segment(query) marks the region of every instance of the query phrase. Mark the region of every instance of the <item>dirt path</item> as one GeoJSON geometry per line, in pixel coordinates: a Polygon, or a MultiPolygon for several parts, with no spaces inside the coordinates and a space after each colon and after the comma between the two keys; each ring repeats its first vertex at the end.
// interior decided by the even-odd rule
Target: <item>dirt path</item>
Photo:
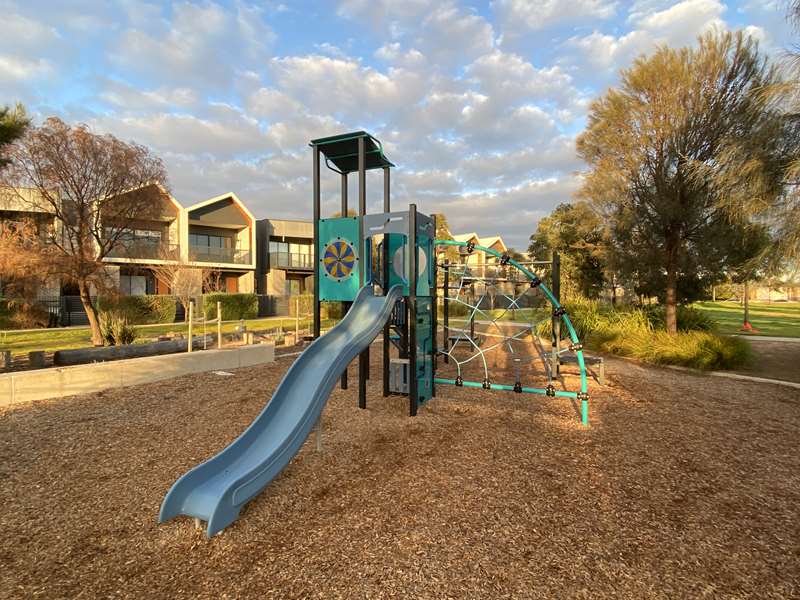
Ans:
{"type": "Polygon", "coordinates": [[[406,398],[380,398],[379,360],[374,360],[367,411],[357,411],[354,390],[335,392],[324,414],[324,452],[315,454],[311,441],[276,482],[243,510],[242,519],[210,542],[185,518],[159,526],[155,520],[163,494],[179,475],[233,440],[258,413],[290,361],[284,358],[276,366],[242,369],[229,377],[207,374],[14,409],[0,415],[0,598],[89,598],[100,597],[165,598],[640,598],[731,597],[786,598],[800,596],[800,390],[707,378],[609,360],[609,388],[592,387],[592,427],[581,429],[571,403],[498,392],[439,386],[439,395],[414,420],[405,416],[406,398]]]}

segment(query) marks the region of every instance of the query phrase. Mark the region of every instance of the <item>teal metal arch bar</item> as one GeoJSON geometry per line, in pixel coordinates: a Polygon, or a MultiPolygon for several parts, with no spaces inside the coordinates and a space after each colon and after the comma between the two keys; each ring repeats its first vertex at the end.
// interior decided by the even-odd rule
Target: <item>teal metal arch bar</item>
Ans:
{"type": "MultiPolygon", "coordinates": [[[[544,388],[523,387],[520,388],[522,393],[530,393],[535,394],[548,395],[548,390],[544,388]]],[[[554,390],[553,394],[557,397],[563,397],[575,399],[579,393],[570,391],[554,390]]],[[[514,386],[503,384],[488,383],[490,389],[508,391],[514,391],[514,386]]],[[[473,388],[485,388],[482,382],[463,380],[461,386],[473,388]]],[[[440,384],[457,385],[455,379],[435,378],[435,383],[440,384]]]]}
{"type": "MultiPolygon", "coordinates": [[[[556,391],[555,395],[559,397],[580,398],[581,402],[581,421],[582,425],[588,425],[588,384],[585,363],[582,349],[577,349],[576,353],[580,374],[580,393],[561,391],[556,391]]],[[[548,287],[533,273],[514,259],[509,259],[507,263],[513,266],[523,273],[530,281],[540,281],[539,288],[555,310],[562,308],[561,304],[548,287]]],[[[568,314],[562,314],[561,318],[567,329],[570,342],[577,345],[580,341],[574,327],[569,318],[568,314]]],[[[468,247],[468,243],[452,240],[437,240],[434,245],[441,246],[468,247]]],[[[478,250],[498,258],[503,258],[503,254],[493,249],[479,245],[472,245],[473,251],[478,250]]],[[[490,384],[491,389],[506,390],[513,390],[513,387],[500,384],[490,384]]],[[[483,387],[483,383],[469,382],[464,381],[464,387],[483,387]]],[[[530,393],[542,393],[546,394],[546,390],[536,391],[540,388],[522,388],[530,393]]],[[[445,384],[450,383],[455,384],[454,380],[438,379],[434,382],[445,384]]]]}

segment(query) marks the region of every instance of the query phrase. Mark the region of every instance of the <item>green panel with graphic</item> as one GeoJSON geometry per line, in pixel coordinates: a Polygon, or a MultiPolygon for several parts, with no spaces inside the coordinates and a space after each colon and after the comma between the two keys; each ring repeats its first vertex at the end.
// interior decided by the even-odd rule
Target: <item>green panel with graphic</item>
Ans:
{"type": "Polygon", "coordinates": [[[416,356],[418,403],[421,404],[430,399],[433,391],[433,370],[432,357],[433,339],[432,298],[417,298],[417,307],[416,338],[417,341],[416,356]]]}
{"type": "MultiPolygon", "coordinates": [[[[389,239],[390,278],[389,286],[404,283],[404,295],[409,295],[409,288],[405,278],[406,266],[408,258],[406,251],[406,235],[393,233],[386,235],[389,239]]],[[[428,236],[418,236],[418,269],[417,296],[430,296],[432,287],[433,258],[432,241],[428,236]]]]}
{"type": "Polygon", "coordinates": [[[344,217],[340,218],[323,219],[319,221],[318,262],[317,269],[321,301],[353,301],[358,293],[359,287],[360,260],[358,244],[360,227],[358,217],[344,217]]]}

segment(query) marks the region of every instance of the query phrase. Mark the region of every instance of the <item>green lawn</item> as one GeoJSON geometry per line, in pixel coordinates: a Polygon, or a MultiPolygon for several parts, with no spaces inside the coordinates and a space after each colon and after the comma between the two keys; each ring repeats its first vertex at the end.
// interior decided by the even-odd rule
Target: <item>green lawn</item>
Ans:
{"type": "MultiPolygon", "coordinates": [[[[750,322],[760,335],[786,337],[800,337],[800,303],[794,302],[769,303],[750,301],[750,322]]],[[[698,309],[704,311],[718,323],[720,333],[740,333],[743,320],[743,307],[736,302],[699,302],[692,305],[698,309]]]]}
{"type": "MultiPolygon", "coordinates": [[[[0,332],[0,349],[11,350],[13,355],[22,354],[37,350],[51,351],[91,346],[91,336],[88,328],[76,328],[62,329],[54,328],[35,331],[19,332],[12,331],[0,332]]],[[[182,322],[162,325],[136,327],[138,334],[137,343],[149,342],[160,335],[172,333],[187,334],[188,326],[182,322]]],[[[290,318],[271,317],[246,321],[248,331],[261,332],[276,330],[281,325],[285,331],[294,331],[296,319],[290,318]]],[[[223,333],[232,333],[239,324],[238,322],[223,323],[223,333]]],[[[210,323],[206,328],[206,334],[216,334],[216,323],[210,323]]],[[[309,328],[310,319],[300,319],[300,329],[309,328]]],[[[193,335],[203,335],[203,327],[194,325],[193,335]]],[[[323,321],[323,328],[330,327],[333,321],[323,321]]]]}

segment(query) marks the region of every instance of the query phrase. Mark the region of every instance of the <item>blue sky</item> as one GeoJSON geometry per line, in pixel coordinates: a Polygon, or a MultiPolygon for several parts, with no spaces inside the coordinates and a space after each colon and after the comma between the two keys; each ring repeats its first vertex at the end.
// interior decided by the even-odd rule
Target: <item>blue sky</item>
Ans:
{"type": "MultiPolygon", "coordinates": [[[[660,44],[687,45],[706,29],[746,29],[775,58],[797,38],[785,23],[783,0],[496,0],[492,2],[459,2],[455,0],[343,0],[339,2],[181,2],[0,0],[4,22],[0,45],[0,104],[22,101],[37,120],[54,115],[151,146],[167,163],[173,195],[185,205],[232,190],[250,206],[257,217],[311,218],[308,139],[363,128],[380,138],[398,167],[392,179],[395,208],[414,200],[422,212],[445,212],[454,231],[476,231],[480,235],[503,235],[509,245],[524,248],[539,219],[578,189],[581,164],[574,152],[574,138],[583,128],[589,103],[617,80],[619,69],[660,44]]],[[[337,209],[338,182],[332,175],[324,180],[325,211],[337,209]]],[[[379,210],[382,191],[378,174],[369,174],[368,197],[372,210],[379,210]]]]}

